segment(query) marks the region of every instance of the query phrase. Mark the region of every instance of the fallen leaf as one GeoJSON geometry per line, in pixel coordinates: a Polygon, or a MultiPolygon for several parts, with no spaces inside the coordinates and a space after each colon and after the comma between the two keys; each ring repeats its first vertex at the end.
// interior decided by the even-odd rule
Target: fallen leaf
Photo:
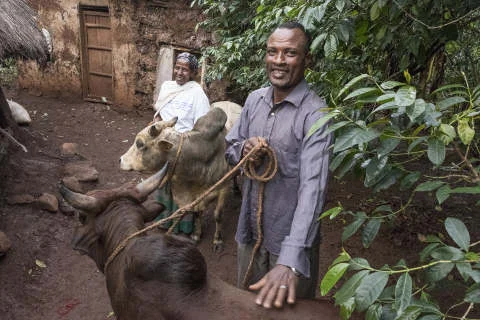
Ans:
{"type": "Polygon", "coordinates": [[[113,317],[114,316],[114,312],[112,310],[107,316],[107,318],[113,317]]]}
{"type": "Polygon", "coordinates": [[[41,268],[45,268],[47,267],[45,263],[43,261],[36,259],[35,262],[37,266],[41,268]]]}

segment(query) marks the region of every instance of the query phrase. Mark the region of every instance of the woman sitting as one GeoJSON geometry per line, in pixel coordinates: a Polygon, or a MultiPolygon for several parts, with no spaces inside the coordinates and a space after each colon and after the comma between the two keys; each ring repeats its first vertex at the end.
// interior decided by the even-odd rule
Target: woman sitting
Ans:
{"type": "Polygon", "coordinates": [[[154,121],[158,121],[163,120],[168,121],[177,116],[178,118],[175,129],[180,132],[191,131],[194,124],[198,119],[209,111],[210,107],[209,101],[201,86],[193,79],[198,70],[198,62],[195,56],[187,52],[184,52],[177,55],[174,70],[174,81],[165,81],[162,85],[158,98],[154,106],[156,112],[154,116],[154,121]]]}
{"type": "MultiPolygon", "coordinates": [[[[156,112],[154,116],[154,122],[163,120],[168,121],[177,116],[178,119],[174,128],[179,132],[184,132],[192,130],[195,122],[209,111],[210,107],[209,101],[201,86],[193,79],[198,70],[198,62],[195,56],[187,52],[183,52],[177,56],[174,68],[174,81],[165,81],[162,85],[158,98],[154,106],[156,112]]],[[[178,209],[178,205],[174,202],[171,189],[171,185],[168,181],[163,188],[157,190],[155,194],[156,203],[163,206],[163,210],[155,220],[159,220],[169,216],[178,209]]],[[[194,217],[192,212],[184,216],[174,229],[175,233],[181,232],[187,234],[192,234],[194,227],[194,217]]],[[[167,222],[163,227],[169,228],[172,222],[167,222]]]]}

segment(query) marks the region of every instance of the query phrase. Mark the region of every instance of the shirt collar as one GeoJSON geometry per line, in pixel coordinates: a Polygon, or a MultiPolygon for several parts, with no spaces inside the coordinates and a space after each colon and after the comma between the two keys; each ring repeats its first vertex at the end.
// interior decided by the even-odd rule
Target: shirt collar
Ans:
{"type": "MultiPolygon", "coordinates": [[[[308,90],[308,85],[305,79],[302,79],[296,86],[281,103],[285,102],[289,102],[290,103],[296,107],[299,107],[302,101],[308,90]]],[[[264,99],[270,107],[273,107],[273,86],[270,86],[263,97],[264,99]]]]}

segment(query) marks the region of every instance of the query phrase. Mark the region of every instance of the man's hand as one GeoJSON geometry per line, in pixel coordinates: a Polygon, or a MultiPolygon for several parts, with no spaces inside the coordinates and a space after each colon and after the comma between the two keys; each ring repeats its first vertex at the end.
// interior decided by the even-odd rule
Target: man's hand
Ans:
{"type": "Polygon", "coordinates": [[[271,308],[274,300],[274,306],[278,308],[282,307],[286,298],[288,304],[294,304],[296,299],[296,286],[298,282],[298,278],[290,268],[286,266],[278,264],[271,270],[258,282],[249,286],[250,290],[260,290],[255,300],[256,304],[261,305],[266,308],[271,308]]]}
{"type": "Polygon", "coordinates": [[[250,161],[254,162],[255,166],[259,165],[262,159],[265,154],[265,152],[262,148],[268,146],[268,145],[265,138],[261,137],[252,137],[248,139],[245,142],[242,152],[242,157],[244,157],[255,147],[259,144],[261,145],[261,148],[256,151],[255,153],[250,156],[249,161],[250,161]]]}

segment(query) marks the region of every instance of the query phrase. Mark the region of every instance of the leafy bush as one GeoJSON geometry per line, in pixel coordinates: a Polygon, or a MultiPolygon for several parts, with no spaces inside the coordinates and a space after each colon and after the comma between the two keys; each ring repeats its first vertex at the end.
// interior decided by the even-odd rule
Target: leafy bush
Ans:
{"type": "MultiPolygon", "coordinates": [[[[379,83],[372,77],[364,74],[353,79],[337,94],[335,106],[329,109],[329,113],[312,127],[311,132],[324,125],[325,121],[334,120],[328,131],[336,133],[330,169],[340,178],[350,172],[361,172],[364,186],[376,192],[398,185],[400,189],[411,193],[408,202],[394,211],[390,204],[381,204],[370,212],[345,210],[341,205],[324,212],[319,219],[344,215],[353,216],[353,221],[343,230],[342,241],[346,241],[360,231],[363,246],[368,248],[377,235],[383,223],[406,211],[417,192],[434,192],[438,205],[442,205],[452,194],[480,195],[480,135],[475,131],[480,117],[480,85],[472,89],[465,77],[465,84],[446,85],[433,92],[431,101],[418,98],[416,88],[410,84],[410,75],[406,72],[406,83],[391,81],[379,83]],[[419,171],[417,163],[422,160],[428,160],[434,170],[430,172],[425,166],[419,171]],[[367,81],[367,86],[357,86],[363,81],[367,81]],[[444,163],[448,155],[449,164],[444,163]]],[[[341,306],[343,318],[348,318],[354,310],[365,312],[367,319],[414,319],[425,316],[429,319],[439,319],[444,316],[428,293],[433,283],[443,279],[456,268],[468,288],[460,301],[452,302],[452,306],[461,303],[473,304],[480,303],[480,253],[471,251],[479,242],[471,244],[469,234],[464,224],[455,218],[448,218],[445,222],[446,230],[458,247],[445,245],[438,237],[429,236],[426,240],[429,244],[420,254],[425,264],[417,267],[408,267],[402,259],[393,267],[372,268],[365,258],[353,258],[345,251],[331,265],[321,284],[322,294],[326,294],[347,271],[352,271],[352,275],[334,295],[337,304],[341,306]],[[411,273],[424,271],[424,283],[412,282],[411,273]],[[389,281],[395,282],[396,286],[387,286],[389,281]]]]}

